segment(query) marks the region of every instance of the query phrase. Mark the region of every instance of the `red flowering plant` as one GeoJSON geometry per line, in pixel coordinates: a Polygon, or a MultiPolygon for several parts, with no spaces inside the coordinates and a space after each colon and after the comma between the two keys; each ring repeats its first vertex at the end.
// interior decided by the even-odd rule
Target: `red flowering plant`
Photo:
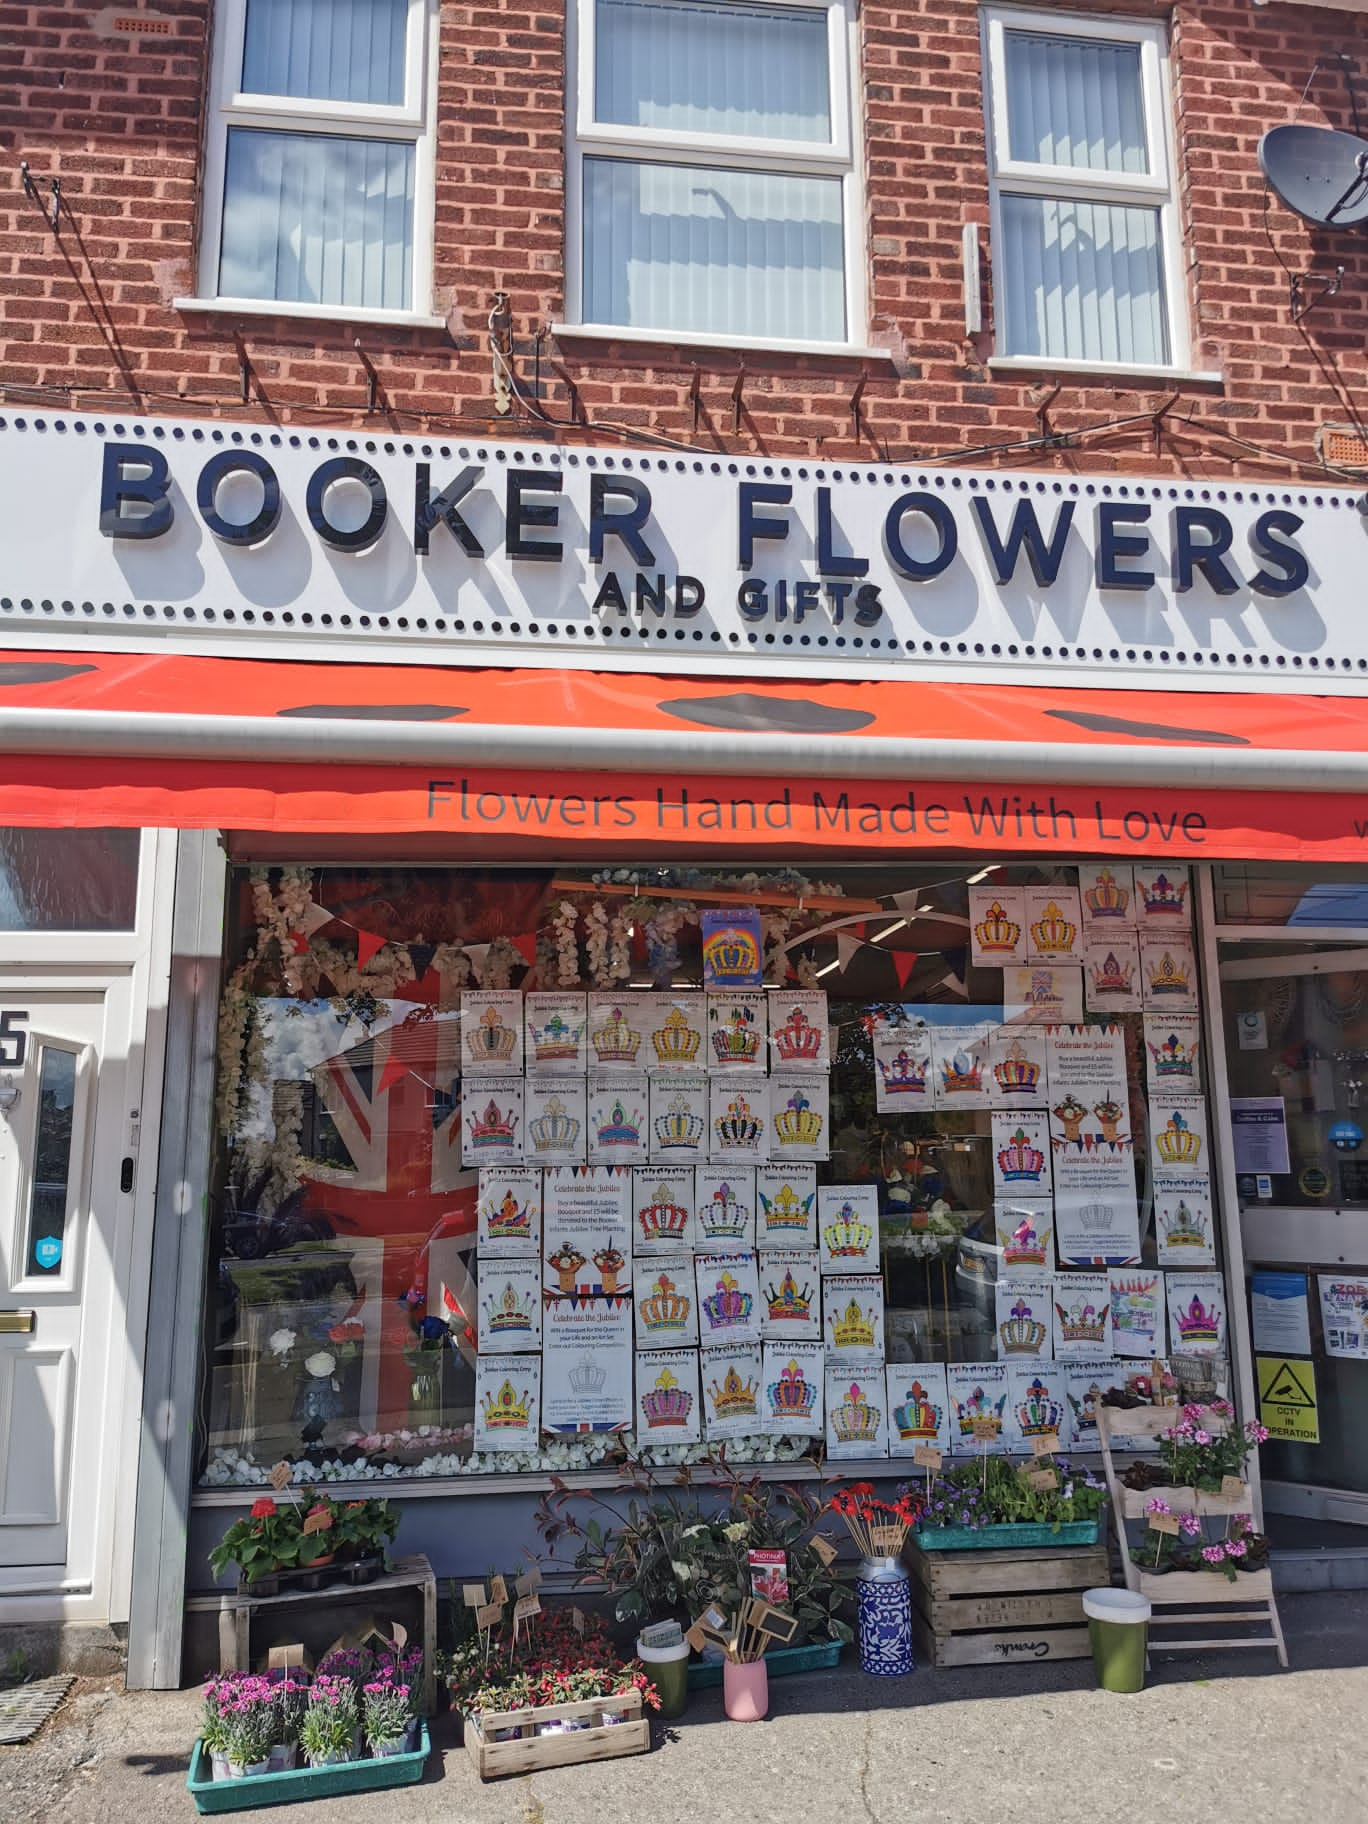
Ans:
{"type": "Polygon", "coordinates": [[[232,1522],[209,1555],[209,1564],[216,1579],[222,1576],[230,1562],[238,1564],[245,1582],[251,1584],[280,1571],[307,1566],[332,1550],[325,1532],[304,1533],[305,1505],[311,1491],[305,1491],[303,1499],[278,1502],[266,1495],[253,1502],[249,1515],[232,1522]]]}
{"type": "Polygon", "coordinates": [[[892,1503],[877,1499],[872,1483],[858,1482],[836,1491],[829,1500],[829,1509],[845,1522],[849,1534],[864,1558],[899,1556],[908,1533],[919,1519],[923,1504],[921,1498],[911,1490],[903,1490],[892,1503]]]}
{"type": "Polygon", "coordinates": [[[638,1661],[622,1657],[601,1623],[585,1617],[582,1634],[569,1613],[540,1614],[521,1629],[515,1646],[504,1627],[468,1639],[447,1655],[442,1669],[454,1709],[464,1715],[532,1707],[639,1692],[645,1705],[659,1709],[659,1694],[638,1661]]]}

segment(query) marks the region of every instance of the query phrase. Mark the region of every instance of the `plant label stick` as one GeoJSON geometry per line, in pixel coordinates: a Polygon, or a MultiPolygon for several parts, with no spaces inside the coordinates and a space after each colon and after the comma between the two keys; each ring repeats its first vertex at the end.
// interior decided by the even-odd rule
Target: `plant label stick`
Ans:
{"type": "Polygon", "coordinates": [[[829,1567],[836,1559],[838,1555],[837,1549],[823,1535],[815,1535],[810,1542],[811,1548],[825,1567],[829,1567]]]}
{"type": "Polygon", "coordinates": [[[331,1516],[325,1511],[311,1513],[306,1518],[302,1527],[302,1533],[307,1536],[313,1535],[326,1530],[331,1524],[331,1516]]]}
{"type": "Polygon", "coordinates": [[[282,1492],[292,1480],[292,1470],[290,1464],[284,1461],[279,1461],[273,1466],[269,1473],[268,1480],[271,1487],[278,1493],[282,1492]]]}
{"type": "Polygon", "coordinates": [[[585,1615],[579,1606],[572,1607],[571,1616],[572,1624],[577,1634],[583,1637],[586,1631],[587,1624],[585,1615]]]}
{"type": "Polygon", "coordinates": [[[1247,1500],[1249,1492],[1246,1484],[1241,1477],[1226,1474],[1222,1479],[1220,1493],[1223,1498],[1241,1501],[1247,1500]]]}
{"type": "Polygon", "coordinates": [[[1053,1468],[1042,1468],[1028,1471],[1026,1479],[1029,1486],[1036,1489],[1052,1489],[1058,1486],[1057,1475],[1053,1468]]]}
{"type": "Polygon", "coordinates": [[[514,1585],[516,1595],[521,1598],[530,1595],[538,1586],[540,1580],[531,1573],[527,1573],[517,1578],[514,1585]]]}
{"type": "Polygon", "coordinates": [[[695,1622],[685,1634],[684,1638],[695,1652],[702,1653],[710,1637],[709,1633],[699,1622],[695,1622]]]}
{"type": "Polygon", "coordinates": [[[1147,1524],[1157,1533],[1177,1536],[1181,1531],[1178,1517],[1170,1513],[1151,1513],[1146,1515],[1147,1524]]]}
{"type": "Polygon", "coordinates": [[[503,1612],[501,1605],[494,1603],[481,1605],[475,1612],[476,1627],[482,1633],[500,1624],[503,1612]]]}
{"type": "Polygon", "coordinates": [[[1059,1439],[1056,1431],[1047,1431],[1032,1437],[1031,1442],[1031,1449],[1033,1457],[1037,1458],[1055,1455],[1059,1449],[1059,1439]]]}
{"type": "Polygon", "coordinates": [[[462,1586],[464,1606],[468,1608],[482,1608],[487,1602],[484,1583],[467,1583],[462,1586]]]}
{"type": "Polygon", "coordinates": [[[507,1603],[508,1599],[507,1585],[504,1577],[500,1574],[492,1578],[490,1588],[490,1599],[502,1605],[507,1603]]]}
{"type": "Polygon", "coordinates": [[[918,1445],[914,1451],[914,1463],[931,1471],[937,1472],[942,1468],[943,1454],[938,1447],[927,1445],[918,1445]]]}

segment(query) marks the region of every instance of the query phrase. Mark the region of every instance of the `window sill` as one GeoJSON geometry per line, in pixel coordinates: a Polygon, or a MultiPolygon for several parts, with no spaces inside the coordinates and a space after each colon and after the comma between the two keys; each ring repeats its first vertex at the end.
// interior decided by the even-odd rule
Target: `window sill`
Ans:
{"type": "Polygon", "coordinates": [[[1055,375],[1079,374],[1116,379],[1132,377],[1214,385],[1224,384],[1224,375],[1215,371],[1192,370],[1173,366],[1095,362],[1030,356],[992,356],[987,364],[991,372],[1055,375]]]}
{"type": "Polygon", "coordinates": [[[446,318],[424,313],[371,308],[361,309],[270,300],[184,297],[172,300],[172,308],[180,313],[237,316],[252,316],[446,330],[446,318]]]}
{"type": "Polygon", "coordinates": [[[675,346],[705,348],[722,351],[751,350],[783,355],[798,354],[893,364],[895,354],[889,349],[815,340],[791,340],[782,338],[633,328],[609,325],[552,323],[551,334],[559,341],[582,340],[605,342],[629,342],[670,347],[675,346]]]}

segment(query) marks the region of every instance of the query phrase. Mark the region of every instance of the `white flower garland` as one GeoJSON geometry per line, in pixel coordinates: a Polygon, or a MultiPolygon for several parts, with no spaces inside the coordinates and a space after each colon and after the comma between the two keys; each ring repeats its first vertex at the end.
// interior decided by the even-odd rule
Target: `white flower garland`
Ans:
{"type": "Polygon", "coordinates": [[[553,928],[558,985],[563,988],[573,988],[579,984],[580,976],[576,933],[578,921],[578,909],[572,901],[563,898],[558,904],[553,921],[553,928]]]}

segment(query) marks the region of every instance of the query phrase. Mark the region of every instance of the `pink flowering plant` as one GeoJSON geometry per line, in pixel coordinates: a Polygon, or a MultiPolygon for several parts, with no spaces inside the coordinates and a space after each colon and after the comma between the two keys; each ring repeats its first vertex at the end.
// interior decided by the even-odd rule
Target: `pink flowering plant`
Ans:
{"type": "Polygon", "coordinates": [[[1224,1476],[1243,1476],[1250,1453],[1269,1436],[1265,1427],[1252,1421],[1240,1428],[1234,1424],[1234,1409],[1228,1401],[1218,1400],[1206,1405],[1192,1403],[1182,1407],[1179,1422],[1159,1436],[1158,1448],[1165,1471],[1174,1485],[1209,1492],[1219,1491],[1224,1476]]]}
{"type": "Polygon", "coordinates": [[[1178,1530],[1160,1529],[1155,1523],[1159,1516],[1168,1516],[1173,1512],[1168,1502],[1157,1496],[1145,1505],[1146,1526],[1139,1541],[1130,1551],[1131,1562],[1150,1571],[1163,1571],[1177,1568],[1193,1543],[1201,1537],[1202,1529],[1201,1521],[1193,1513],[1182,1513],[1175,1515],[1178,1530]]]}
{"type": "Polygon", "coordinates": [[[352,1757],[359,1720],[357,1689],[351,1679],[318,1673],[312,1682],[300,1734],[300,1743],[309,1761],[315,1765],[331,1757],[352,1757]]]}
{"type": "Polygon", "coordinates": [[[223,1729],[221,1750],[232,1766],[244,1768],[257,1765],[267,1760],[276,1738],[277,1718],[271,1681],[263,1676],[248,1675],[237,1680],[232,1689],[223,1695],[220,1706],[223,1729]]]}
{"type": "Polygon", "coordinates": [[[365,1740],[373,1752],[378,1748],[392,1749],[403,1737],[413,1714],[410,1687],[391,1678],[386,1670],[373,1677],[361,1689],[361,1707],[365,1740]]]}

